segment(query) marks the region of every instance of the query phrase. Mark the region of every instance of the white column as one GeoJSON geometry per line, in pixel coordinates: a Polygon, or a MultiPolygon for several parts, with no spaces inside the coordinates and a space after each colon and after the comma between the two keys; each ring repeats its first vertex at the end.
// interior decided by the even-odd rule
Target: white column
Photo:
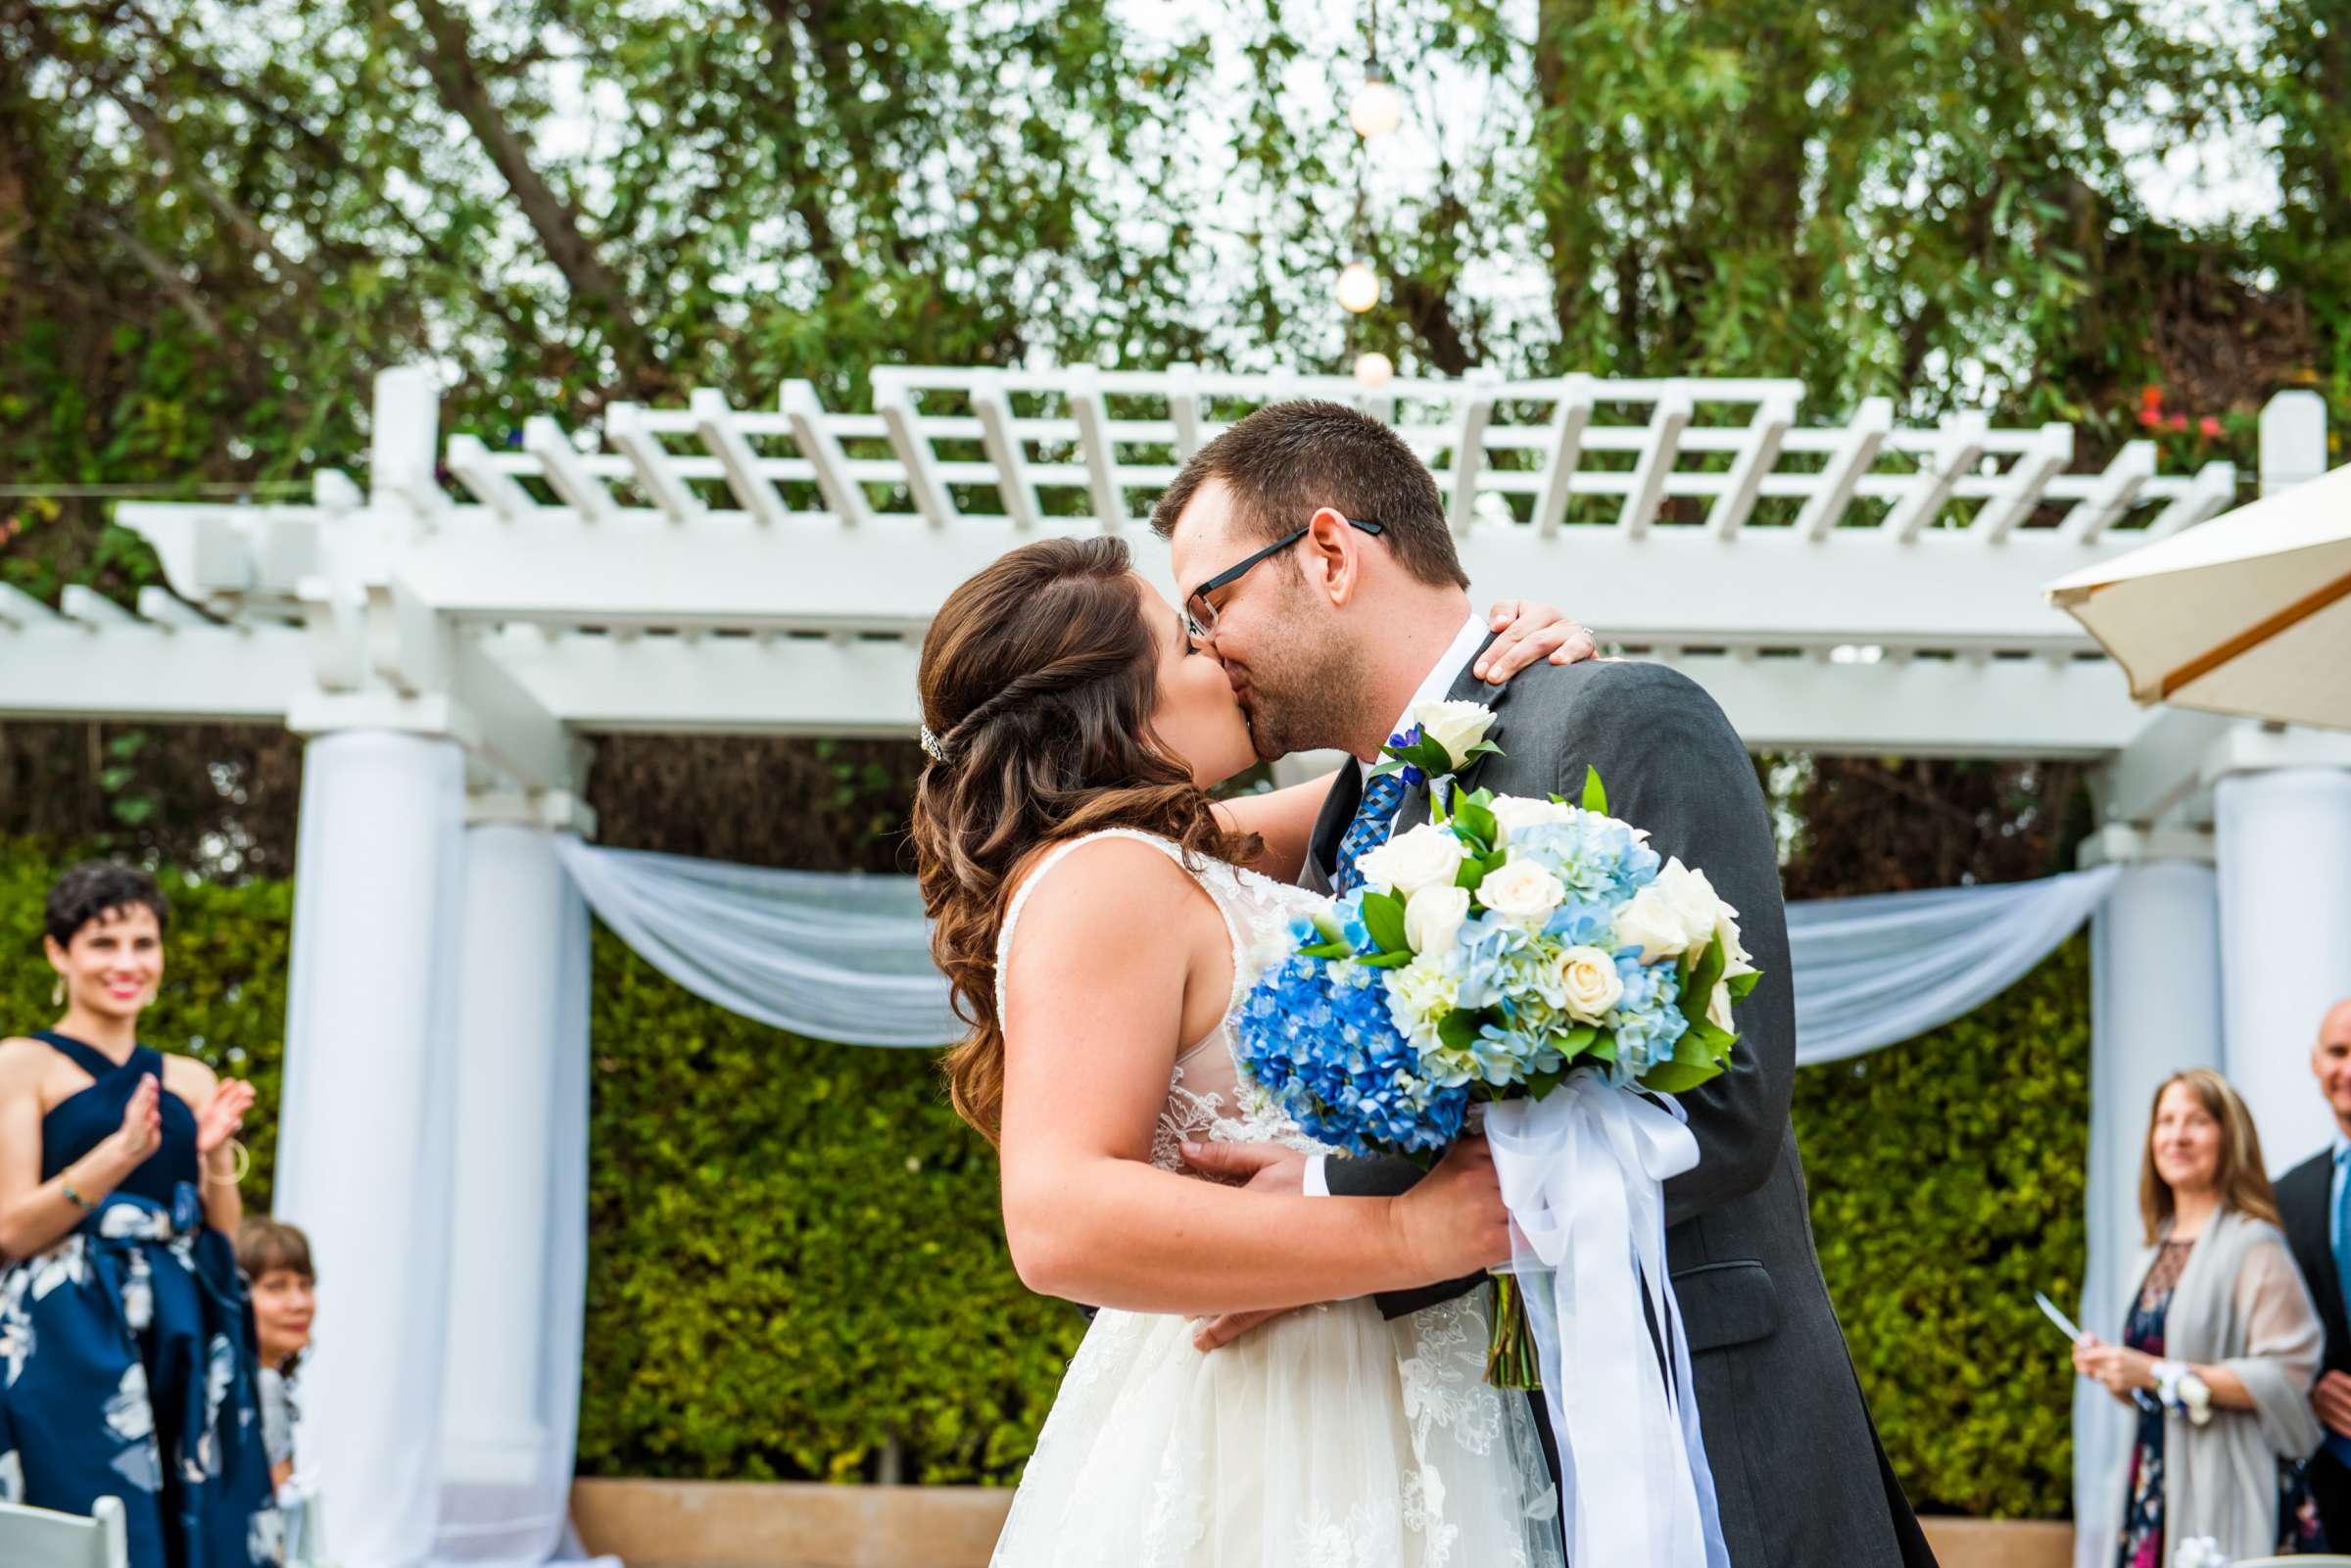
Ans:
{"type": "MultiPolygon", "coordinates": [[[[554,855],[551,832],[536,824],[486,822],[468,829],[462,918],[455,1120],[456,1140],[444,1425],[445,1525],[455,1544],[478,1545],[481,1531],[530,1533],[529,1522],[560,1507],[570,1475],[570,1432],[547,1399],[550,1340],[565,1338],[555,1318],[566,1313],[573,1344],[581,1308],[578,1279],[563,1280],[554,1261],[570,1233],[584,1227],[581,1185],[557,1155],[584,1146],[586,1095],[566,1092],[586,1076],[565,1070],[584,1050],[586,910],[554,855]]],[[[539,1543],[501,1545],[502,1560],[542,1560],[556,1543],[552,1531],[539,1543]]]]}
{"type": "MultiPolygon", "coordinates": [[[[2136,1192],[2148,1112],[2158,1083],[2183,1068],[2218,1066],[2222,1057],[2216,878],[2210,865],[2169,858],[2128,864],[2092,926],[2090,1127],[2087,1201],[2087,1261],[2078,1319],[2082,1327],[2110,1341],[2119,1339],[2142,1239],[2136,1192]]],[[[2104,1519],[2127,1441],[2127,1413],[2098,1386],[2077,1379],[2075,1390],[2076,1518],[2087,1522],[2104,1519]]],[[[2111,1568],[2112,1546],[2088,1524],[2081,1534],[2086,1568],[2111,1568]]]]}
{"type": "Polygon", "coordinates": [[[2288,767],[2225,776],[2216,786],[2216,824],[2220,865],[2227,1073],[2253,1113],[2270,1171],[2280,1172],[2326,1144],[2332,1121],[2308,1069],[2309,1052],[2326,1008],[2351,993],[2351,770],[2335,767],[2288,767]]]}
{"type": "Polygon", "coordinates": [[[439,1475],[440,1380],[448,1259],[449,1153],[456,914],[463,850],[464,764],[460,747],[443,738],[355,730],[313,738],[305,752],[276,1211],[310,1234],[321,1287],[317,1348],[304,1374],[302,1468],[323,1495],[329,1545],[344,1568],[408,1568],[424,1560],[432,1541],[439,1475]]]}

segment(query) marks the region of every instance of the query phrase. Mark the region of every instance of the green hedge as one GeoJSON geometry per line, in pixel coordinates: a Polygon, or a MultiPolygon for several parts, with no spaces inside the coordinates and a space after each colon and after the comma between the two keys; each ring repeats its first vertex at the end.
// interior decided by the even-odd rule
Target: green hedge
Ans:
{"type": "Polygon", "coordinates": [[[2070,1513],[2070,1403],[2074,1382],[2063,1345],[2032,1304],[2035,1288],[2066,1303],[2078,1292],[2086,1261],[2084,1190],[2088,1127],[2088,974],[2086,937],[2077,936],[2000,997],[1940,1030],[1883,1052],[1799,1072],[1794,1116],[1806,1167],[1818,1252],[1857,1370],[1895,1470],[1920,1508],[1991,1517],[2059,1517],[2070,1513]]]}
{"type": "Polygon", "coordinates": [[[1008,1478],[1026,1453],[1083,1325],[1074,1307],[1026,1293],[1010,1267],[1000,1227],[993,1154],[945,1106],[933,1053],[812,1043],[751,1023],[692,998],[600,930],[596,949],[589,1320],[579,1461],[587,1474],[744,1478],[870,1476],[886,1445],[900,1447],[906,1481],[960,1482],[1008,1478]]]}
{"type": "MultiPolygon", "coordinates": [[[[810,1043],[750,1023],[686,995],[600,930],[596,947],[589,1314],[579,1443],[583,1474],[870,1479],[892,1451],[910,1482],[1000,1482],[1016,1474],[1082,1325],[1068,1307],[1028,1295],[1009,1268],[997,1214],[993,1157],[943,1106],[931,1054],[810,1043]]],[[[2006,994],[1962,1021],[1900,1048],[1799,1074],[1796,1105],[1824,1268],[1890,1454],[1921,1507],[1990,1516],[2057,1517],[2067,1512],[2069,1373],[2030,1302],[2036,1286],[2065,1300],[2082,1277],[2088,990],[2085,945],[2078,938],[2006,994]]],[[[282,1034],[290,893],[282,883],[178,887],[168,976],[150,1033],[258,1082],[251,1206],[265,1208],[282,1034]]],[[[48,1020],[48,972],[37,956],[39,899],[58,858],[22,845],[0,850],[0,941],[25,959],[0,973],[8,1027],[48,1020]]]]}

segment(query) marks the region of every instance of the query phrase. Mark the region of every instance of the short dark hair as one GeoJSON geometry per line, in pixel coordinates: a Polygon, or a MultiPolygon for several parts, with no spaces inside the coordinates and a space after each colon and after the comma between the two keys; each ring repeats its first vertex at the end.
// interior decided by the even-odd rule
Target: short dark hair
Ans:
{"type": "Polygon", "coordinates": [[[1271,404],[1248,415],[1196,451],[1158,501],[1150,521],[1160,538],[1171,538],[1179,516],[1205,482],[1220,479],[1232,491],[1241,531],[1268,544],[1304,525],[1316,509],[1328,506],[1352,518],[1380,522],[1390,550],[1413,578],[1433,587],[1467,587],[1434,476],[1389,425],[1343,404],[1321,400],[1271,404]]]}
{"type": "Polygon", "coordinates": [[[100,922],[136,906],[151,910],[160,928],[168,924],[170,906],[153,877],[143,871],[105,861],[91,861],[75,866],[57,879],[46,896],[43,927],[62,946],[70,945],[75,934],[92,922],[100,922]]]}
{"type": "Polygon", "coordinates": [[[236,1238],[235,1249],[239,1269],[254,1282],[274,1269],[287,1269],[315,1284],[316,1275],[307,1235],[297,1226],[268,1217],[246,1217],[236,1238]]]}

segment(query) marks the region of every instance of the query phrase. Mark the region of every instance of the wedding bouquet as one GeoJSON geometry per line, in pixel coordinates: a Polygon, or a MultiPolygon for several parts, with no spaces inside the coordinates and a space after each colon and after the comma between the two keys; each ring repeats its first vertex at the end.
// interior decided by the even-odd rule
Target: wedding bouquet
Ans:
{"type": "MultiPolygon", "coordinates": [[[[1737,1039],[1731,1008],[1759,978],[1741,941],[1736,911],[1717,895],[1703,871],[1657,855],[1643,831],[1608,815],[1604,783],[1588,769],[1579,804],[1446,787],[1453,775],[1497,748],[1486,736],[1493,714],[1476,703],[1423,704],[1417,725],[1386,749],[1386,767],[1428,777],[1434,820],[1398,834],[1360,860],[1362,886],[1292,922],[1293,951],[1262,972],[1238,1015],[1240,1061],[1248,1075],[1310,1136],[1355,1155],[1392,1153],[1427,1164],[1460,1134],[1472,1103],[1546,1098],[1575,1069],[1589,1069],[1609,1086],[1678,1094],[1718,1075],[1737,1039]]],[[[1507,1276],[1497,1276],[1496,1345],[1488,1372],[1502,1386],[1537,1387],[1515,1294],[1507,1276]]]]}

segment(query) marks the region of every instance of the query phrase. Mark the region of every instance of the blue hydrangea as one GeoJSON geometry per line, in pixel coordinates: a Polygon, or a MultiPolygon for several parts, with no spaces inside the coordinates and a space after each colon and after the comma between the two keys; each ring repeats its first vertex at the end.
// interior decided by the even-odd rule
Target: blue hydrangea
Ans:
{"type": "Polygon", "coordinates": [[[1578,809],[1564,822],[1537,824],[1512,833],[1511,850],[1532,857],[1560,879],[1571,902],[1616,908],[1655,879],[1662,863],[1656,852],[1635,838],[1630,828],[1619,821],[1578,809]]]}
{"type": "Polygon", "coordinates": [[[1680,978],[1678,965],[1667,963],[1646,966],[1639,963],[1639,948],[1628,947],[1616,953],[1616,967],[1625,990],[1607,1020],[1616,1041],[1618,1072],[1636,1076],[1670,1056],[1689,1023],[1679,1010],[1680,978]]]}
{"type": "Polygon", "coordinates": [[[1464,1090],[1431,1084],[1418,1072],[1418,1053],[1392,1022],[1380,973],[1359,965],[1294,957],[1267,971],[1248,993],[1236,1019],[1240,1065],[1311,1137],[1357,1155],[1441,1150],[1459,1135],[1468,1100],[1464,1090]]]}

